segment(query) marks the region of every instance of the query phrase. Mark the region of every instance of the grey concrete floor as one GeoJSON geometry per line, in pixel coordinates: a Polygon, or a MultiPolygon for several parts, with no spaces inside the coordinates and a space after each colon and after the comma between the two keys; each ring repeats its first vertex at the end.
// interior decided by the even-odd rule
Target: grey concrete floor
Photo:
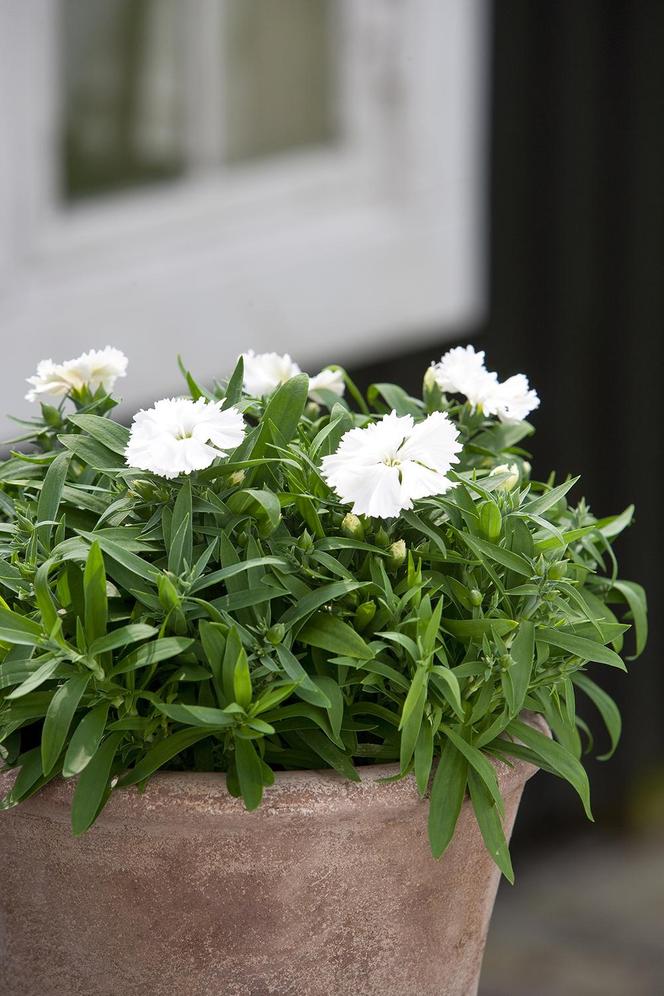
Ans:
{"type": "Polygon", "coordinates": [[[598,837],[519,861],[516,868],[517,885],[501,884],[490,931],[480,987],[480,996],[664,996],[664,839],[603,839],[598,837]]]}

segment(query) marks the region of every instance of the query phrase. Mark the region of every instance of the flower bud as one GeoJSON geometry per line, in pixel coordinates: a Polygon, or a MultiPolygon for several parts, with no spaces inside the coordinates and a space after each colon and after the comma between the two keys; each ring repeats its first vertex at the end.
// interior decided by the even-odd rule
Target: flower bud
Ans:
{"type": "Polygon", "coordinates": [[[482,593],[476,588],[472,588],[469,593],[470,602],[473,606],[478,607],[482,604],[483,598],[482,593]]]}
{"type": "Polygon", "coordinates": [[[359,632],[364,631],[374,618],[376,611],[376,605],[374,601],[367,601],[358,606],[354,616],[354,621],[355,629],[359,632]]]}
{"type": "Polygon", "coordinates": [[[246,475],[244,470],[241,469],[232,473],[229,478],[229,484],[232,486],[237,486],[243,483],[246,475]]]}
{"type": "Polygon", "coordinates": [[[344,517],[341,523],[341,532],[347,537],[361,541],[364,540],[365,534],[364,526],[360,518],[353,513],[349,512],[344,517]]]}
{"type": "Polygon", "coordinates": [[[428,392],[434,390],[437,385],[437,381],[435,371],[432,364],[427,369],[425,373],[423,382],[424,390],[428,392]]]}
{"type": "Polygon", "coordinates": [[[389,567],[397,571],[405,562],[407,553],[405,541],[401,539],[392,543],[388,550],[389,555],[388,562],[389,567]]]}
{"type": "Polygon", "coordinates": [[[269,643],[276,646],[282,642],[286,631],[284,623],[276,623],[269,628],[266,634],[266,638],[269,643]]]}
{"type": "Polygon", "coordinates": [[[553,563],[549,566],[547,574],[549,579],[554,580],[560,580],[566,577],[567,573],[567,563],[564,561],[558,561],[553,563]]]}
{"type": "Polygon", "coordinates": [[[386,549],[390,542],[390,538],[388,534],[385,530],[381,525],[375,533],[373,539],[376,546],[386,549]]]}
{"type": "Polygon", "coordinates": [[[181,599],[175,586],[168,575],[164,573],[158,578],[158,593],[160,603],[164,609],[169,610],[179,607],[181,603],[181,599]]]}
{"type": "Polygon", "coordinates": [[[312,420],[316,419],[320,413],[320,406],[315,402],[310,400],[307,404],[304,412],[305,416],[312,420]]]}
{"type": "Polygon", "coordinates": [[[313,540],[307,529],[305,529],[300,536],[297,542],[297,546],[302,552],[310,553],[314,546],[313,540]]]}
{"type": "Polygon", "coordinates": [[[482,503],[479,509],[479,521],[480,529],[484,536],[491,541],[495,541],[500,537],[502,528],[502,518],[500,510],[494,502],[489,500],[482,503]]]}
{"type": "Polygon", "coordinates": [[[502,464],[493,468],[492,474],[499,474],[508,473],[510,476],[504,481],[498,485],[496,490],[510,491],[519,484],[520,477],[518,468],[516,464],[502,464]]]}

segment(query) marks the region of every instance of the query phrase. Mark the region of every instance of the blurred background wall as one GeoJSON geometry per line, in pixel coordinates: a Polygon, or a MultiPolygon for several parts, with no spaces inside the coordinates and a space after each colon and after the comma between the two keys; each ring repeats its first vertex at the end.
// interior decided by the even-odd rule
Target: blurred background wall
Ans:
{"type": "Polygon", "coordinates": [[[24,412],[22,380],[42,357],[64,358],[110,342],[128,352],[131,374],[123,384],[126,417],[139,405],[180,388],[175,353],[207,378],[227,372],[242,349],[290,351],[309,371],[325,362],[367,362],[478,324],[485,310],[489,0],[65,0],[0,1],[0,332],[6,344],[2,411],[24,412]]]}
{"type": "Polygon", "coordinates": [[[361,384],[394,378],[416,392],[426,365],[452,343],[473,341],[502,376],[524,370],[542,397],[533,444],[535,472],[582,473],[582,487],[596,513],[609,514],[636,500],[638,521],[618,545],[622,573],[647,585],[652,609],[652,641],[630,675],[603,674],[625,715],[623,744],[609,765],[589,760],[598,826],[587,825],[570,789],[543,775],[530,784],[514,841],[517,875],[530,884],[500,898],[493,929],[509,962],[490,946],[484,982],[486,996],[652,994],[664,991],[664,747],[661,603],[662,517],[660,509],[664,221],[664,2],[647,0],[208,0],[0,0],[0,340],[2,344],[2,411],[21,411],[22,383],[41,357],[66,358],[92,346],[119,345],[132,357],[124,413],[178,388],[176,350],[203,379],[224,373],[242,349],[289,351],[312,372],[328,361],[344,362],[361,384]]]}

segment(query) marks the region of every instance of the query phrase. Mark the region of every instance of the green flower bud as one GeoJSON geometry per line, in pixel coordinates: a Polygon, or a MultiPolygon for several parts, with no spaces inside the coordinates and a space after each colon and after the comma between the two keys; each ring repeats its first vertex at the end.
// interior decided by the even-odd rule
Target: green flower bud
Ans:
{"type": "Polygon", "coordinates": [[[551,564],[548,569],[548,578],[552,580],[559,580],[565,578],[567,574],[567,563],[564,561],[558,561],[551,564]]]}
{"type": "Polygon", "coordinates": [[[246,547],[249,538],[248,533],[243,529],[237,536],[237,545],[243,548],[246,547]]]}
{"type": "Polygon", "coordinates": [[[397,571],[405,562],[407,553],[405,541],[401,539],[392,543],[388,550],[389,555],[388,562],[389,567],[397,571]]]}
{"type": "Polygon", "coordinates": [[[389,535],[381,525],[374,535],[373,539],[376,546],[386,549],[390,543],[390,539],[389,535]]]}
{"type": "Polygon", "coordinates": [[[476,588],[472,588],[469,593],[470,601],[473,606],[478,607],[482,604],[483,596],[481,592],[476,588]]]}
{"type": "Polygon", "coordinates": [[[364,631],[372,621],[376,613],[376,604],[372,601],[367,601],[358,606],[354,616],[354,624],[357,631],[360,632],[364,631]]]}
{"type": "Polygon", "coordinates": [[[365,534],[364,526],[360,518],[353,513],[349,512],[344,517],[341,523],[341,531],[346,537],[360,541],[364,540],[365,534]]]}
{"type": "Polygon", "coordinates": [[[312,420],[316,419],[320,413],[320,406],[315,402],[310,400],[307,404],[304,412],[305,416],[312,420]]]}
{"type": "Polygon", "coordinates": [[[310,553],[314,546],[313,540],[309,532],[305,529],[300,536],[297,542],[297,546],[302,552],[310,553]]]}
{"type": "Polygon", "coordinates": [[[499,659],[499,663],[501,667],[504,671],[509,670],[513,664],[513,660],[510,654],[507,653],[502,655],[499,659]]]}
{"type": "Polygon", "coordinates": [[[535,572],[537,576],[542,577],[546,577],[547,569],[548,565],[546,560],[541,553],[536,560],[534,566],[535,572]]]}
{"type": "Polygon", "coordinates": [[[229,478],[229,484],[232,486],[237,486],[243,483],[246,475],[244,470],[239,470],[232,473],[229,478]]]}
{"type": "Polygon", "coordinates": [[[502,529],[502,518],[500,510],[494,502],[489,500],[482,503],[479,509],[479,521],[480,529],[484,536],[491,541],[495,541],[500,537],[502,529]]]}
{"type": "Polygon", "coordinates": [[[159,600],[164,609],[169,610],[179,607],[181,600],[177,590],[170,578],[167,574],[162,574],[158,580],[158,590],[159,600]]]}
{"type": "Polygon", "coordinates": [[[266,638],[269,643],[276,646],[282,642],[286,631],[285,625],[282,623],[276,623],[269,628],[266,634],[266,638]]]}

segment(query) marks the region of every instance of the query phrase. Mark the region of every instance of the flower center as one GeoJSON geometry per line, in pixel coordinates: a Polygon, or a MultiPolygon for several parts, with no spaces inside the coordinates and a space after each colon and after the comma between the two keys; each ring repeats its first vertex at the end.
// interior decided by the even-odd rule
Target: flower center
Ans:
{"type": "Polygon", "coordinates": [[[383,464],[389,467],[401,467],[401,460],[394,456],[391,457],[388,457],[383,460],[383,464]]]}
{"type": "Polygon", "coordinates": [[[175,437],[178,441],[187,439],[192,438],[193,434],[192,432],[188,432],[182,429],[175,437]]]}

